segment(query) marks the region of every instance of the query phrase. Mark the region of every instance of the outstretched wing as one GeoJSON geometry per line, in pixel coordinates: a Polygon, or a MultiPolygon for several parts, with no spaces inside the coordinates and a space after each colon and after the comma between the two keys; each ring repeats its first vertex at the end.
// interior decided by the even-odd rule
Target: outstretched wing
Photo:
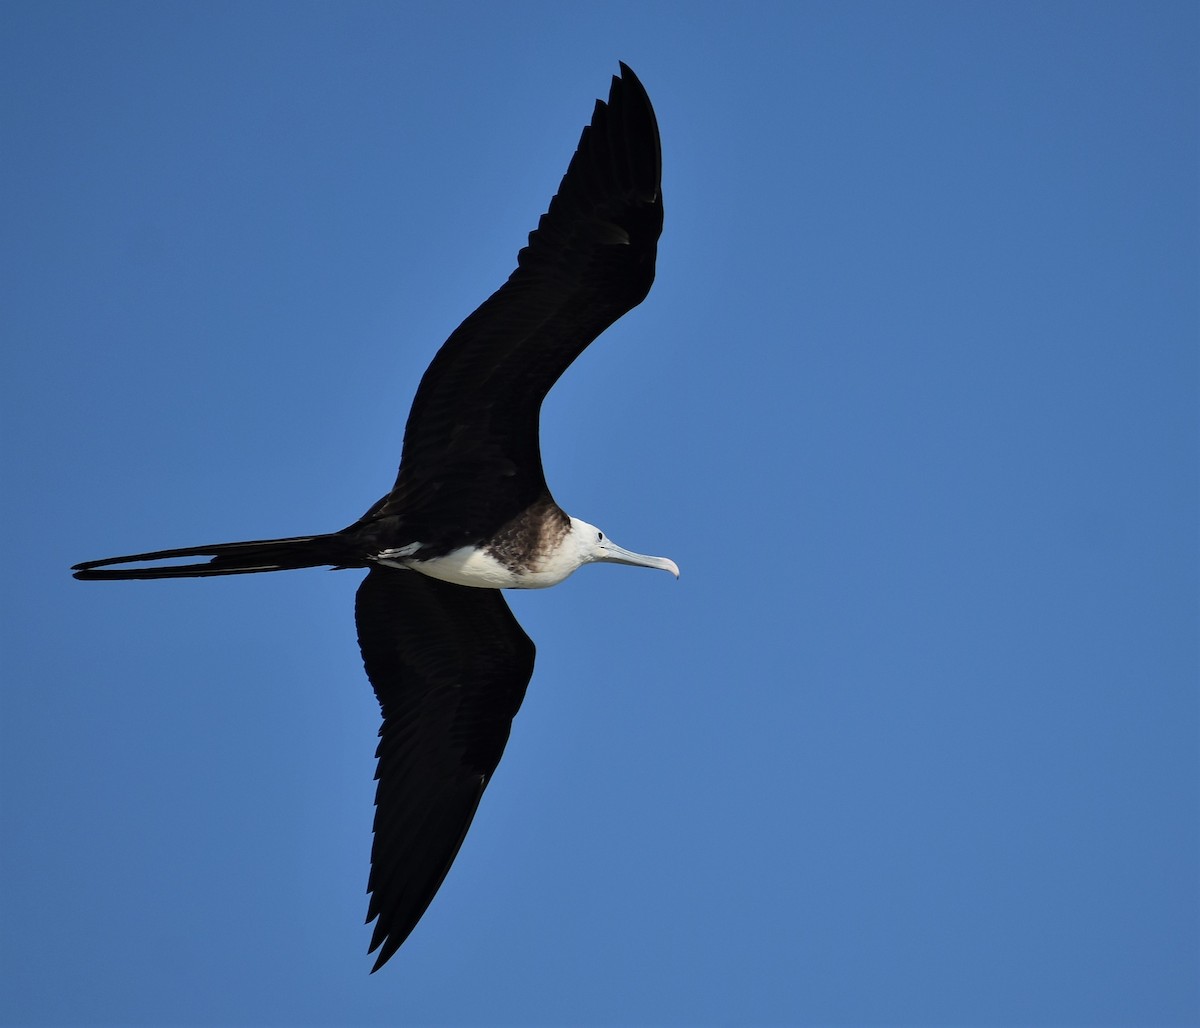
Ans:
{"type": "Polygon", "coordinates": [[[412,571],[377,567],[369,572],[356,594],[356,623],[365,667],[380,702],[383,718],[378,749],[377,789],[367,922],[377,918],[370,950],[380,949],[373,971],[382,966],[406,939],[434,897],[459,850],[485,788],[500,759],[533,670],[535,648],[510,611],[500,590],[469,588],[439,581],[412,571]]]}
{"type": "Polygon", "coordinates": [[[414,524],[430,519],[445,531],[446,511],[468,516],[471,524],[501,524],[546,492],[537,437],[541,401],[563,372],[602,331],[644,299],[653,283],[657,243],[663,224],[660,141],[655,115],[643,86],[625,64],[614,78],[607,103],[597,100],[591,124],[586,127],[558,191],[518,258],[518,266],[506,283],[462,323],[446,341],[423,376],[408,418],[400,472],[380,513],[402,513],[414,524]]]}

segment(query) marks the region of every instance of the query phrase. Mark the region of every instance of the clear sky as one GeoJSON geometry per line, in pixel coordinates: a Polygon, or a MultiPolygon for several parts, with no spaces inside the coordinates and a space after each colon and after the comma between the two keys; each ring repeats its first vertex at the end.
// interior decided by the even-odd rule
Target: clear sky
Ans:
{"type": "Polygon", "coordinates": [[[0,4],[0,401],[5,559],[0,716],[0,1023],[88,1025],[1186,1025],[1200,1022],[1200,719],[1197,706],[1199,8],[1193,3],[339,3],[9,3],[0,4]],[[513,268],[618,60],[629,62],[650,90],[663,131],[666,225],[651,297],[585,353],[545,406],[547,476],[560,503],[630,548],[676,558],[683,578],[617,567],[588,568],[555,591],[511,597],[540,657],[508,750],[444,889],[397,958],[370,977],[365,916],[377,710],[356,649],[351,606],[360,571],[104,585],[72,581],[71,563],[130,551],[337,529],[391,486],[412,391],[440,342],[513,268]]]}

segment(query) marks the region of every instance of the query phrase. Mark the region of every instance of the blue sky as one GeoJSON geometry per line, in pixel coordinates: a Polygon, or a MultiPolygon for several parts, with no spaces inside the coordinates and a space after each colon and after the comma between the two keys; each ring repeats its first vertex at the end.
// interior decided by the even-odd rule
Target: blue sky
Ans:
{"type": "Polygon", "coordinates": [[[7,1024],[581,1025],[722,1024],[1184,1025],[1200,1023],[1200,733],[1197,628],[1200,24],[1193,3],[663,4],[82,3],[0,5],[0,295],[5,559],[0,768],[0,1020],[7,1024]],[[666,223],[652,295],[583,356],[551,396],[543,417],[547,475],[560,503],[630,548],[676,558],[683,578],[591,567],[554,591],[511,598],[540,655],[511,743],[456,865],[416,933],[382,973],[367,976],[366,881],[377,710],[355,648],[351,601],[361,573],[320,571],[200,581],[82,584],[66,573],[74,561],[153,548],[334,529],[354,519],[392,483],[411,392],[441,340],[507,276],[620,59],[648,86],[663,130],[666,223]]]}

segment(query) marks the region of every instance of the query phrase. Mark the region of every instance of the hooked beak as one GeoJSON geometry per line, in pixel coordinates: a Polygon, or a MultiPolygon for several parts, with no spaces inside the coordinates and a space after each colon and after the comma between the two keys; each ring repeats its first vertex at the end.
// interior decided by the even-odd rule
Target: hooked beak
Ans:
{"type": "Polygon", "coordinates": [[[597,545],[597,553],[592,559],[597,562],[607,562],[658,569],[670,572],[678,579],[680,574],[678,566],[669,558],[645,555],[628,550],[606,538],[597,545]]]}

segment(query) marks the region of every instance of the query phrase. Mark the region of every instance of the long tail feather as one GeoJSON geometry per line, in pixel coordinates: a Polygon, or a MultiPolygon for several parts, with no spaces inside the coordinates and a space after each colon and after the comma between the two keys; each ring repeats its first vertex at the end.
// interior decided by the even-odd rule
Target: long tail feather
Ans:
{"type": "Polygon", "coordinates": [[[74,578],[82,580],[150,579],[217,576],[286,570],[327,565],[341,565],[346,554],[337,534],[228,543],[164,550],[83,562],[73,566],[74,578]],[[209,557],[203,562],[131,568],[109,566],[181,559],[189,557],[209,557]]]}

